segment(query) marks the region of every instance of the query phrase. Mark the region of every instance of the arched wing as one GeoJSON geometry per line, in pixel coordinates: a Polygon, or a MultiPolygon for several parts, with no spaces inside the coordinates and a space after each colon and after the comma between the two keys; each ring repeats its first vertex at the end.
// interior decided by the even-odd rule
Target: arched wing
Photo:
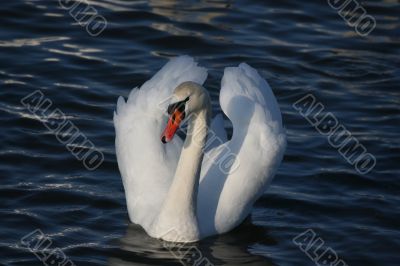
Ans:
{"type": "Polygon", "coordinates": [[[257,71],[246,64],[242,63],[237,67],[225,68],[220,95],[220,102],[222,110],[231,121],[233,126],[233,134],[231,139],[205,153],[202,169],[198,201],[198,211],[199,223],[202,234],[208,235],[226,232],[238,225],[249,213],[254,202],[265,190],[267,186],[272,179],[284,153],[286,141],[279,107],[272,91],[267,82],[261,78],[257,71]]]}
{"type": "Polygon", "coordinates": [[[126,102],[122,97],[119,98],[114,116],[114,122],[116,134],[115,144],[118,163],[124,186],[129,214],[131,221],[142,225],[145,229],[149,227],[155,216],[158,212],[172,181],[182,145],[182,141],[177,135],[169,145],[163,145],[159,139],[166,122],[165,112],[169,102],[169,98],[175,88],[181,83],[187,81],[192,81],[202,84],[208,75],[206,69],[199,67],[193,59],[187,56],[181,56],[171,60],[151,79],[142,85],[140,89],[135,88],[131,92],[126,102]]]}

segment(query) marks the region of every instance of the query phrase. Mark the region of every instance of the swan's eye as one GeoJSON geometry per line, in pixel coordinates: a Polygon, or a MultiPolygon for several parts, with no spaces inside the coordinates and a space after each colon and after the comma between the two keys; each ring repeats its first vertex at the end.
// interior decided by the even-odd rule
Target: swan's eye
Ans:
{"type": "Polygon", "coordinates": [[[172,114],[175,109],[177,109],[182,112],[185,110],[185,105],[188,100],[189,100],[189,96],[184,100],[180,101],[173,104],[170,104],[167,109],[168,114],[172,114]]]}

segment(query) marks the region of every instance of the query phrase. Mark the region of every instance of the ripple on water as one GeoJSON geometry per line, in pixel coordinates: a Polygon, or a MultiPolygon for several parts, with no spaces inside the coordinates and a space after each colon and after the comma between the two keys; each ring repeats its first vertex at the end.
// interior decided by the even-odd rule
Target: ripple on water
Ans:
{"type": "MultiPolygon", "coordinates": [[[[20,238],[38,228],[53,240],[53,248],[59,248],[77,265],[177,265],[179,261],[163,242],[150,238],[141,227],[129,223],[123,189],[115,156],[112,117],[118,95],[127,96],[131,89],[146,81],[171,57],[182,54],[190,54],[211,71],[205,85],[210,90],[213,106],[219,110],[218,96],[223,68],[246,62],[257,68],[270,83],[282,110],[288,141],[285,157],[269,190],[257,201],[250,217],[238,228],[227,234],[206,239],[196,244],[181,248],[190,256],[198,256],[197,250],[214,265],[309,265],[313,263],[291,240],[306,229],[311,229],[349,265],[396,265],[400,238],[396,219],[399,215],[398,177],[399,143],[399,76],[398,2],[386,0],[360,3],[377,22],[377,26],[368,37],[360,37],[326,2],[262,1],[138,1],[100,0],[88,1],[108,22],[107,29],[98,37],[91,37],[57,1],[38,0],[4,1],[0,13],[3,26],[0,30],[0,126],[1,145],[0,154],[0,199],[2,203],[0,225],[0,257],[5,265],[38,265],[38,259],[20,244],[20,238]],[[366,175],[359,174],[322,135],[293,108],[293,103],[310,92],[325,106],[324,112],[330,112],[378,159],[375,168],[366,175]],[[105,156],[103,164],[95,171],[88,171],[42,123],[49,117],[32,115],[19,101],[34,90],[41,90],[52,103],[52,108],[59,108],[105,156]]],[[[228,131],[232,133],[231,124],[226,120],[228,131]]]]}

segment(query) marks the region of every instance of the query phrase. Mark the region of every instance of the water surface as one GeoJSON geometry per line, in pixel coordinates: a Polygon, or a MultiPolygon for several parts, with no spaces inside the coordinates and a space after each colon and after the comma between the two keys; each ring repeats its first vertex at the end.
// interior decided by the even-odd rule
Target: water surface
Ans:
{"type": "Polygon", "coordinates": [[[400,243],[399,220],[400,210],[399,153],[399,66],[400,58],[399,1],[361,1],[362,6],[376,19],[377,26],[367,37],[360,36],[324,1],[147,1],[95,0],[88,1],[108,22],[106,30],[94,38],[81,26],[54,0],[17,0],[2,2],[0,9],[0,100],[0,172],[1,176],[0,263],[6,265],[43,265],[36,257],[20,244],[20,238],[38,228],[52,240],[52,248],[60,248],[67,257],[77,265],[179,265],[179,261],[162,242],[149,238],[140,227],[129,223],[123,189],[115,155],[112,117],[118,95],[127,96],[132,88],[145,82],[171,57],[188,53],[209,69],[209,77],[205,85],[210,91],[216,108],[223,68],[245,62],[257,68],[273,89],[283,114],[288,143],[285,157],[271,186],[256,204],[250,216],[243,225],[228,234],[203,240],[194,246],[214,265],[315,265],[313,261],[292,242],[293,238],[310,228],[324,241],[324,248],[332,248],[347,265],[398,265],[400,243]],[[377,160],[376,166],[367,174],[359,174],[324,137],[293,108],[293,103],[311,92],[366,148],[377,160]],[[34,116],[19,100],[35,90],[39,90],[76,125],[104,155],[104,161],[96,171],[88,171],[43,124],[43,119],[34,116]]]}

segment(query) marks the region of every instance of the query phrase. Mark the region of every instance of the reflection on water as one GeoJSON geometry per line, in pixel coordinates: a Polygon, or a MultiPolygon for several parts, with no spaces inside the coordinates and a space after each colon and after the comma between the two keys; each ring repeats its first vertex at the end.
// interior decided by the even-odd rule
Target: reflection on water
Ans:
{"type": "Polygon", "coordinates": [[[213,265],[273,265],[267,258],[251,254],[248,250],[253,245],[273,245],[277,242],[267,234],[265,228],[254,226],[248,218],[240,227],[229,233],[215,237],[208,238],[198,243],[187,243],[189,244],[167,242],[149,237],[140,226],[133,224],[129,224],[125,235],[118,240],[119,250],[109,260],[109,265],[116,266],[153,265],[176,265],[179,263],[186,265],[210,265],[206,263],[213,265]]]}
{"type": "MultiPolygon", "coordinates": [[[[311,227],[348,265],[398,265],[400,200],[397,163],[400,159],[399,114],[400,55],[399,22],[400,5],[398,0],[357,1],[377,20],[376,29],[367,37],[359,37],[325,1],[254,0],[148,1],[124,0],[88,0],[108,22],[107,29],[97,37],[92,37],[54,0],[22,0],[17,1],[2,1],[0,8],[0,128],[0,203],[0,264],[15,266],[40,265],[36,257],[16,244],[22,236],[36,229],[42,230],[77,266],[120,265],[180,265],[179,261],[160,241],[149,238],[140,227],[128,224],[125,198],[115,155],[115,137],[112,117],[118,96],[127,96],[132,88],[148,80],[171,56],[189,54],[210,70],[205,86],[210,91],[213,107],[219,111],[218,97],[223,68],[245,62],[258,69],[272,87],[282,111],[284,124],[287,130],[287,150],[280,168],[268,191],[258,200],[249,220],[237,229],[227,234],[203,240],[194,245],[209,261],[217,265],[313,265],[312,261],[292,242],[293,237],[311,227]],[[292,107],[294,102],[310,92],[377,158],[376,168],[366,175],[359,175],[322,136],[292,107]],[[40,121],[19,103],[23,97],[39,89],[105,154],[104,164],[94,172],[87,171],[40,121]]],[[[183,246],[188,258],[198,258],[193,246],[183,246]]],[[[231,132],[230,122],[226,121],[227,128],[231,132]]]]}
{"type": "Polygon", "coordinates": [[[195,5],[190,1],[181,1],[173,0],[169,1],[157,0],[149,0],[148,3],[152,13],[161,15],[178,22],[182,22],[203,23],[207,25],[213,25],[213,19],[223,16],[226,16],[231,6],[231,0],[223,1],[196,1],[195,5]]]}

